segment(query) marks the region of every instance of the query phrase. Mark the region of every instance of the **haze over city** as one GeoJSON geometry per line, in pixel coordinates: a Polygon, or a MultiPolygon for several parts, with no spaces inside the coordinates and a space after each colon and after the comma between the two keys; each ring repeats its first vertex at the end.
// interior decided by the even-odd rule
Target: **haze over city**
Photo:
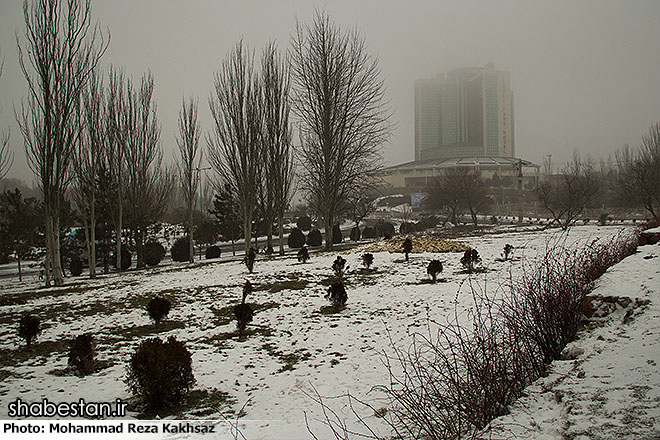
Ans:
{"type": "MultiPolygon", "coordinates": [[[[510,72],[510,84],[514,94],[516,155],[541,164],[544,155],[551,154],[555,167],[566,161],[575,149],[596,159],[606,158],[626,143],[636,147],[649,126],[660,119],[660,29],[656,25],[660,4],[656,1],[584,1],[534,2],[510,1],[487,2],[429,1],[403,2],[360,1],[310,2],[299,0],[266,2],[208,1],[181,2],[153,0],[136,1],[94,1],[92,15],[111,35],[111,42],[101,64],[106,69],[111,63],[122,68],[137,81],[149,69],[155,77],[155,91],[166,162],[171,162],[175,145],[176,121],[182,98],[193,95],[199,97],[201,127],[206,133],[212,125],[207,102],[213,83],[213,74],[240,37],[259,55],[266,42],[275,38],[281,50],[286,50],[297,21],[303,24],[311,22],[315,8],[327,11],[334,22],[343,28],[357,27],[365,36],[371,54],[378,56],[397,125],[384,151],[386,164],[392,165],[414,160],[414,81],[432,77],[456,68],[494,64],[497,69],[510,72]]],[[[23,139],[14,118],[13,106],[19,107],[28,87],[17,63],[16,34],[23,40],[24,21],[21,1],[4,1],[0,7],[0,48],[5,65],[0,82],[0,129],[11,128],[10,144],[16,158],[9,175],[31,183],[35,178],[26,165],[23,139]]]]}

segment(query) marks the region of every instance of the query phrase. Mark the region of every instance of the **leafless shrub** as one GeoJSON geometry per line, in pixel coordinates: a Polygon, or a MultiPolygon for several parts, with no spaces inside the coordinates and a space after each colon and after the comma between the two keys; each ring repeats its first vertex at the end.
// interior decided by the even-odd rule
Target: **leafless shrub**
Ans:
{"type": "MultiPolygon", "coordinates": [[[[408,348],[398,348],[390,338],[390,352],[383,358],[390,375],[388,384],[375,387],[389,398],[388,410],[383,416],[394,438],[419,439],[480,439],[492,419],[507,413],[507,407],[517,399],[525,387],[545,373],[548,363],[558,358],[565,345],[573,339],[581,323],[584,297],[593,287],[593,281],[612,265],[634,252],[638,233],[623,233],[607,241],[596,241],[582,247],[565,247],[560,240],[549,244],[537,265],[527,264],[520,280],[500,284],[497,301],[483,289],[469,284],[473,302],[465,317],[458,310],[444,323],[428,318],[425,331],[412,334],[408,348]]],[[[337,439],[361,438],[383,438],[370,429],[368,435],[356,433],[317,395],[314,400],[323,408],[326,423],[337,439]]],[[[348,401],[359,402],[352,395],[348,401]]],[[[366,424],[365,418],[358,418],[360,423],[366,424]]]]}

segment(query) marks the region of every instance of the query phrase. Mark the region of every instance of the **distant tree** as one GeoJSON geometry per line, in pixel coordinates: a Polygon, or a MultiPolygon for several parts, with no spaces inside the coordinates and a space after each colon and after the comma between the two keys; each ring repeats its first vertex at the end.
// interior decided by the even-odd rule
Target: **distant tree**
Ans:
{"type": "Polygon", "coordinates": [[[139,89],[133,89],[132,81],[128,79],[126,94],[128,105],[125,109],[125,116],[128,120],[126,134],[127,138],[126,163],[126,219],[135,241],[137,258],[137,268],[144,267],[144,243],[147,237],[147,230],[149,226],[159,220],[164,214],[174,187],[175,180],[172,172],[163,166],[162,161],[163,156],[160,140],[161,129],[158,121],[156,105],[154,98],[154,81],[153,74],[149,73],[142,78],[139,89]]]}
{"type": "Polygon", "coordinates": [[[214,215],[217,221],[218,230],[224,241],[231,241],[232,245],[232,253],[236,256],[234,245],[235,241],[239,239],[241,235],[242,229],[240,224],[241,220],[239,206],[234,197],[229,183],[219,187],[219,189],[213,201],[214,208],[209,212],[214,215]]]}
{"type": "Polygon", "coordinates": [[[332,249],[332,229],[351,190],[361,183],[369,180],[380,167],[381,158],[380,145],[389,138],[392,126],[389,121],[391,114],[384,99],[385,89],[376,58],[368,54],[364,39],[357,30],[343,31],[331,21],[326,13],[318,12],[312,24],[303,26],[298,23],[292,39],[291,60],[292,70],[295,80],[293,90],[293,108],[301,122],[299,156],[304,171],[301,177],[301,186],[309,193],[309,200],[317,211],[322,213],[325,224],[327,251],[332,249]]]}
{"type": "Polygon", "coordinates": [[[51,272],[55,285],[60,286],[64,283],[61,261],[59,236],[60,226],[60,204],[69,183],[72,154],[81,131],[75,115],[84,89],[91,74],[105,52],[109,42],[100,31],[98,25],[91,24],[91,0],[47,1],[43,0],[31,2],[25,0],[24,5],[25,34],[23,40],[17,33],[17,43],[19,64],[28,86],[28,95],[17,112],[17,119],[23,136],[28,165],[36,176],[43,195],[45,210],[46,261],[45,284],[50,286],[51,272]]]}
{"type": "Polygon", "coordinates": [[[79,115],[82,130],[78,141],[78,145],[73,154],[73,174],[75,178],[72,187],[72,198],[85,227],[85,239],[88,258],[89,276],[93,279],[96,275],[96,238],[98,178],[102,168],[102,162],[106,147],[108,130],[107,107],[103,79],[96,68],[91,74],[87,86],[82,94],[81,111],[79,115]]]}
{"type": "Polygon", "coordinates": [[[0,194],[0,254],[7,255],[12,252],[16,253],[18,267],[19,281],[22,281],[22,275],[21,260],[31,247],[42,244],[40,227],[43,223],[43,205],[34,198],[24,199],[17,188],[14,192],[8,191],[0,194]]]}
{"type": "Polygon", "coordinates": [[[641,147],[634,153],[627,145],[615,154],[619,168],[615,188],[618,199],[624,202],[626,206],[632,207],[641,206],[649,212],[654,219],[658,220],[659,216],[658,208],[660,207],[660,123],[655,123],[649,130],[647,134],[643,136],[641,147]]]}
{"type": "Polygon", "coordinates": [[[267,227],[267,249],[272,249],[273,224],[276,218],[279,228],[280,255],[284,255],[283,238],[283,222],[284,212],[289,204],[293,191],[293,164],[292,131],[289,119],[290,109],[290,76],[288,59],[279,54],[276,43],[271,41],[267,45],[263,52],[261,62],[261,83],[263,95],[262,108],[263,117],[262,136],[265,151],[264,158],[264,175],[261,193],[261,203],[267,227]]]}
{"type": "Polygon", "coordinates": [[[445,215],[445,221],[448,221],[455,225],[457,224],[457,217],[462,213],[463,206],[459,181],[462,171],[456,168],[449,168],[438,177],[433,179],[426,190],[428,195],[422,202],[426,208],[439,211],[445,215]]]}
{"type": "Polygon", "coordinates": [[[222,181],[229,185],[232,194],[239,208],[245,242],[245,254],[249,252],[252,233],[252,223],[257,204],[263,163],[261,98],[262,92],[259,81],[254,72],[253,58],[249,50],[240,41],[225,59],[222,64],[220,71],[215,74],[214,80],[215,92],[209,99],[210,110],[214,121],[212,130],[207,138],[209,162],[222,181]]]}
{"type": "Polygon", "coordinates": [[[356,239],[353,239],[354,234],[351,230],[351,240],[355,241],[359,240],[359,226],[361,221],[376,210],[375,195],[370,190],[369,185],[363,184],[356,187],[351,193],[347,200],[347,214],[351,220],[355,223],[355,228],[357,228],[356,239]]]}
{"type": "Polygon", "coordinates": [[[201,162],[201,153],[199,150],[199,140],[201,133],[201,129],[198,120],[198,102],[192,98],[187,102],[183,101],[179,114],[178,124],[179,130],[178,135],[176,139],[179,151],[179,155],[177,165],[181,189],[188,215],[188,229],[190,237],[189,244],[189,262],[194,263],[194,237],[193,233],[194,227],[193,216],[193,212],[197,187],[197,183],[194,173],[196,164],[199,169],[201,162]]]}
{"type": "Polygon", "coordinates": [[[470,213],[474,226],[478,226],[478,220],[477,215],[482,212],[487,203],[486,193],[486,189],[478,170],[473,170],[468,172],[462,173],[458,177],[459,188],[461,189],[460,195],[461,195],[464,205],[470,213]]]}
{"type": "MultiPolygon", "coordinates": [[[[10,131],[8,128],[6,132],[3,130],[0,134],[0,180],[2,180],[7,174],[13,163],[13,152],[9,148],[10,131]]],[[[2,77],[3,68],[4,64],[4,59],[0,51],[0,77],[2,77]]]]}
{"type": "Polygon", "coordinates": [[[447,220],[454,224],[457,224],[457,218],[463,210],[469,210],[474,226],[478,225],[477,214],[482,211],[487,202],[485,186],[478,171],[470,169],[466,167],[453,167],[444,171],[442,175],[432,181],[427,189],[428,195],[424,200],[424,204],[432,209],[438,210],[445,213],[447,220]]]}
{"type": "Polygon", "coordinates": [[[599,182],[594,172],[590,161],[582,161],[576,151],[573,158],[556,178],[540,183],[536,189],[537,196],[542,205],[553,217],[553,221],[558,223],[564,230],[568,229],[588,206],[595,200],[599,192],[599,182]]]}

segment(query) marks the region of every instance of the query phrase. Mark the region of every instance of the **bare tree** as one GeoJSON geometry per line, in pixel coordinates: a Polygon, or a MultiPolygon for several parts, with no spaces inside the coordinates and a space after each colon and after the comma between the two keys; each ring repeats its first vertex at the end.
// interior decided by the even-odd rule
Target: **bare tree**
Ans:
{"type": "Polygon", "coordinates": [[[260,113],[262,108],[259,82],[254,72],[252,55],[247,50],[240,40],[223,62],[220,71],[215,74],[214,82],[215,92],[209,99],[209,105],[214,121],[213,131],[207,136],[208,154],[210,164],[222,182],[228,184],[231,192],[240,206],[246,255],[249,249],[252,232],[252,222],[257,203],[262,162],[261,129],[262,117],[260,113]]]}
{"type": "MultiPolygon", "coordinates": [[[[4,178],[7,174],[13,163],[13,154],[9,147],[10,130],[5,131],[3,130],[0,134],[0,180],[4,178]]],[[[3,56],[0,62],[0,78],[2,75],[4,64],[4,58],[3,56]]],[[[0,58],[2,54],[0,51],[0,58]]]]}
{"type": "Polygon", "coordinates": [[[557,222],[563,230],[568,229],[581,214],[585,208],[595,200],[599,193],[599,185],[598,180],[593,170],[592,162],[588,160],[583,161],[576,151],[572,160],[566,166],[559,175],[554,177],[551,181],[542,182],[537,186],[536,191],[537,196],[544,207],[553,217],[553,222],[557,222]]]}
{"type": "Polygon", "coordinates": [[[425,206],[443,212],[446,216],[445,222],[449,220],[452,224],[457,225],[458,217],[462,213],[465,206],[463,198],[461,194],[462,190],[459,179],[465,171],[458,168],[449,168],[440,176],[431,181],[426,191],[428,195],[424,200],[425,206]]]}
{"type": "Polygon", "coordinates": [[[312,25],[302,26],[298,23],[292,40],[291,59],[295,83],[293,90],[293,107],[301,122],[299,155],[302,168],[301,185],[308,193],[310,202],[317,204],[316,209],[323,213],[326,230],[326,249],[332,249],[332,226],[337,219],[343,202],[354,187],[367,180],[381,167],[381,144],[389,138],[392,126],[389,121],[391,113],[383,99],[385,89],[376,58],[368,54],[364,38],[357,30],[343,31],[331,21],[327,13],[317,12],[312,25]]]}
{"type": "Polygon", "coordinates": [[[619,169],[615,188],[618,198],[628,206],[643,206],[657,221],[658,217],[658,207],[660,207],[660,124],[654,124],[643,137],[640,149],[634,153],[627,145],[615,154],[619,169]]]}
{"type": "Polygon", "coordinates": [[[290,74],[288,61],[279,55],[275,42],[270,42],[263,51],[261,77],[263,93],[263,125],[262,136],[265,148],[264,165],[264,187],[262,191],[262,204],[268,228],[267,235],[267,249],[272,249],[272,226],[277,215],[279,229],[279,251],[282,256],[284,252],[283,221],[284,212],[290,201],[293,191],[293,164],[292,131],[289,121],[290,107],[290,74]]]}
{"type": "Polygon", "coordinates": [[[179,173],[179,177],[181,184],[181,188],[188,214],[189,244],[189,262],[194,263],[193,222],[193,211],[197,186],[194,175],[195,164],[198,160],[201,164],[201,153],[199,150],[199,141],[201,130],[198,120],[198,102],[192,98],[187,102],[183,101],[178,120],[179,134],[177,140],[180,156],[177,166],[179,173]]]}
{"type": "Polygon", "coordinates": [[[463,203],[470,213],[474,226],[478,226],[478,221],[477,214],[482,211],[486,205],[487,201],[485,188],[479,170],[469,170],[466,168],[458,168],[458,174],[456,177],[463,203]]]}
{"type": "Polygon", "coordinates": [[[131,80],[127,80],[125,117],[127,121],[125,132],[127,136],[126,165],[126,215],[136,245],[138,269],[144,266],[144,244],[148,226],[161,218],[164,213],[174,186],[174,178],[172,173],[162,167],[162,151],[160,147],[160,135],[161,131],[157,115],[157,108],[153,98],[154,82],[153,76],[150,72],[143,76],[139,89],[134,89],[131,80]]]}
{"type": "Polygon", "coordinates": [[[26,0],[24,4],[25,32],[25,42],[17,35],[19,63],[28,85],[28,97],[22,104],[17,118],[24,140],[28,164],[37,177],[44,198],[47,253],[46,262],[46,284],[50,285],[50,268],[56,285],[63,285],[63,273],[60,261],[59,226],[60,204],[69,181],[69,173],[73,151],[80,133],[74,114],[84,88],[92,71],[96,66],[108,46],[108,41],[100,31],[98,24],[93,25],[91,21],[91,0],[36,0],[30,3],[26,0]]]}
{"type": "Polygon", "coordinates": [[[121,271],[121,253],[124,205],[124,196],[126,185],[124,178],[125,172],[126,152],[128,148],[128,116],[126,93],[126,81],[123,71],[110,66],[107,104],[107,146],[101,166],[108,186],[102,194],[105,209],[111,214],[115,229],[116,250],[115,255],[115,266],[117,271],[121,271]]]}
{"type": "Polygon", "coordinates": [[[358,228],[361,221],[374,212],[375,212],[377,207],[375,202],[376,198],[376,193],[374,193],[368,185],[359,185],[352,190],[350,195],[347,199],[347,213],[350,219],[355,223],[355,227],[358,228]]]}
{"type": "Polygon", "coordinates": [[[108,130],[107,129],[106,106],[103,81],[96,68],[90,76],[88,84],[82,96],[82,104],[81,114],[82,130],[78,146],[73,155],[73,168],[74,172],[73,197],[84,223],[90,277],[96,277],[96,223],[97,185],[106,143],[108,130]]]}

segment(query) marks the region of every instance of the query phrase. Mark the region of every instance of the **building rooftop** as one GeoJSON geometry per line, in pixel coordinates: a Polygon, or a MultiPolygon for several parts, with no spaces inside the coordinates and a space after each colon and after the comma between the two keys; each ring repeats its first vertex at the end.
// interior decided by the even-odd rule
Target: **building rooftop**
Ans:
{"type": "Polygon", "coordinates": [[[417,161],[413,161],[385,168],[381,171],[385,172],[390,171],[409,170],[435,168],[447,168],[459,166],[482,167],[513,167],[521,160],[523,167],[529,167],[540,168],[540,166],[524,159],[509,157],[461,157],[463,158],[431,159],[417,161]]]}

